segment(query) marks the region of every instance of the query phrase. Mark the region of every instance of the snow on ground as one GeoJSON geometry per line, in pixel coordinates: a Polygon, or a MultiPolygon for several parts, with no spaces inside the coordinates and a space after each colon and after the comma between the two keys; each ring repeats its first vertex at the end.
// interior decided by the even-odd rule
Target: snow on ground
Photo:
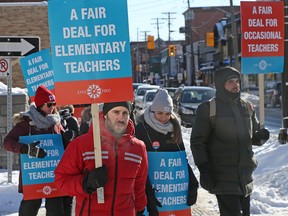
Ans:
{"type": "MultiPolygon", "coordinates": [[[[254,151],[259,164],[255,172],[255,185],[253,193],[251,197],[251,215],[256,216],[260,215],[263,216],[288,216],[288,159],[287,155],[288,149],[288,144],[284,145],[279,144],[277,138],[278,134],[278,130],[271,130],[271,135],[269,140],[261,147],[254,147],[254,151]]],[[[12,183],[7,183],[7,170],[2,169],[0,172],[0,216],[17,216],[18,209],[22,196],[17,192],[18,176],[19,172],[13,170],[12,183]]],[[[218,208],[215,196],[208,193],[201,188],[200,187],[199,192],[198,202],[196,206],[204,209],[208,212],[216,212],[212,215],[217,215],[218,208]]],[[[194,171],[196,176],[199,178],[199,173],[194,164],[192,154],[190,150],[190,140],[191,128],[186,128],[182,127],[183,137],[186,147],[188,160],[194,171]]],[[[246,96],[247,99],[257,105],[257,97],[246,96]]]]}

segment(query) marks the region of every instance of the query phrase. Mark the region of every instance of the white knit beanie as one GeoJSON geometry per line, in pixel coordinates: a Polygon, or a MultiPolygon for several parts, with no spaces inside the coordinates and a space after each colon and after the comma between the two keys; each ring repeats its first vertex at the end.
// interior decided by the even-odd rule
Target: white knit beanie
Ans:
{"type": "Polygon", "coordinates": [[[154,99],[150,108],[151,111],[157,111],[168,112],[172,112],[173,108],[173,101],[171,97],[166,89],[159,89],[154,99]]]}

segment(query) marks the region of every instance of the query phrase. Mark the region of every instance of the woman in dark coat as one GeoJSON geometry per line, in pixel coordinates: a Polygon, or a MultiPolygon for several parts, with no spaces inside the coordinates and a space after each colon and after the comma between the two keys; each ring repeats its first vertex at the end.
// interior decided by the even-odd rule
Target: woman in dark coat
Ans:
{"type": "MultiPolygon", "coordinates": [[[[56,105],[56,99],[53,93],[44,86],[39,86],[36,92],[35,99],[35,103],[32,103],[28,111],[26,112],[21,112],[18,121],[19,121],[4,139],[4,148],[8,151],[20,154],[27,154],[32,157],[39,158],[44,158],[46,154],[45,150],[37,146],[40,142],[36,142],[29,144],[24,144],[19,142],[19,137],[40,134],[61,134],[64,130],[61,124],[61,120],[60,116],[57,112],[56,105]]],[[[68,212],[64,210],[67,197],[54,197],[52,198],[46,198],[45,205],[46,211],[46,215],[53,216],[67,216],[71,214],[71,206],[69,207],[68,212]]],[[[19,216],[36,216],[43,200],[41,199],[23,200],[21,201],[19,211],[19,216]]],[[[23,193],[21,174],[20,171],[18,193],[23,193]]]]}
{"type": "MultiPolygon", "coordinates": [[[[136,133],[137,138],[144,141],[148,154],[148,158],[151,157],[151,153],[155,153],[157,157],[161,157],[160,154],[166,152],[168,156],[175,152],[184,152],[185,161],[187,168],[185,171],[186,176],[189,176],[189,182],[187,190],[188,192],[185,196],[185,204],[187,207],[196,203],[197,196],[198,182],[186,158],[185,147],[182,139],[181,128],[179,121],[173,110],[173,104],[172,99],[166,89],[159,89],[152,103],[137,120],[136,133]]],[[[150,216],[159,215],[157,206],[160,207],[165,205],[164,200],[161,205],[161,200],[156,199],[158,190],[152,187],[153,176],[149,174],[146,185],[146,193],[148,201],[147,208],[150,216]]],[[[149,161],[149,169],[153,166],[149,161]]],[[[173,184],[172,180],[171,184],[173,184]]]]}

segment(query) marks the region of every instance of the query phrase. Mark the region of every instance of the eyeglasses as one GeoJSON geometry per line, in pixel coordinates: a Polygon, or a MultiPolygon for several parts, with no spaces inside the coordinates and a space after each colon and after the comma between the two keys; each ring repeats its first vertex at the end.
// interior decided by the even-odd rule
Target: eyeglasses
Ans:
{"type": "Polygon", "coordinates": [[[56,105],[55,101],[54,103],[46,103],[47,107],[50,108],[52,106],[56,106],[56,105]]]}

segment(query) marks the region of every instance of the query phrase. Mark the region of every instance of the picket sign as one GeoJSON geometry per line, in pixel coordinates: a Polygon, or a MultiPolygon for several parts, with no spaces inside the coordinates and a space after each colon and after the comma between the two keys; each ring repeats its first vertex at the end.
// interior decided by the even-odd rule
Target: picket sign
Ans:
{"type": "MultiPolygon", "coordinates": [[[[92,105],[91,103],[92,120],[93,128],[93,137],[94,145],[95,163],[95,167],[97,168],[102,166],[102,157],[101,148],[100,131],[99,112],[99,106],[97,103],[93,103],[92,105]]],[[[102,186],[101,188],[97,188],[97,197],[98,203],[104,203],[104,189],[102,186]]]]}

